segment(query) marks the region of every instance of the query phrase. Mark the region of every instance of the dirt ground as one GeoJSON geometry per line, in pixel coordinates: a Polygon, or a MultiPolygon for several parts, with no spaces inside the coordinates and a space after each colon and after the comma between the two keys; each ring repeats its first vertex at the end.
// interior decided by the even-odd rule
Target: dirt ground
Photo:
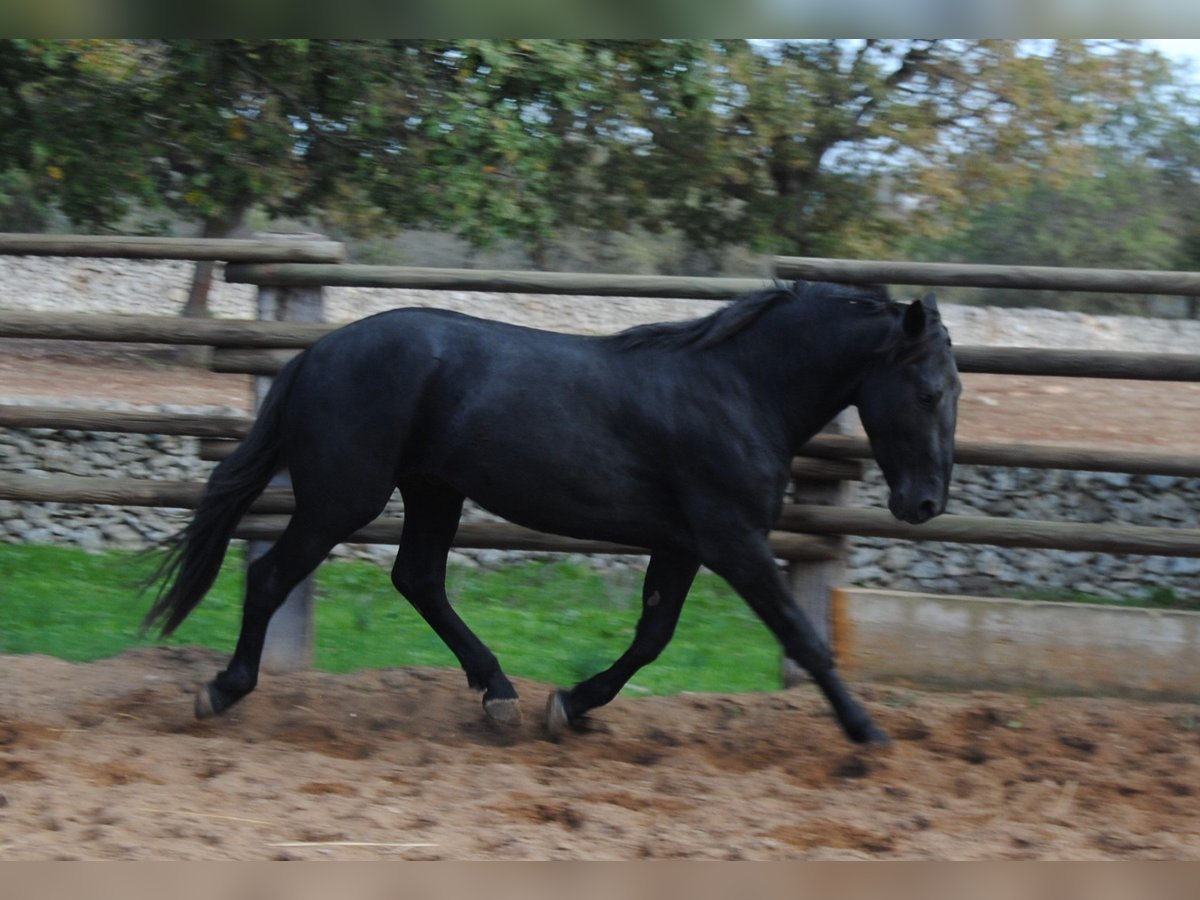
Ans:
{"type": "MultiPolygon", "coordinates": [[[[541,708],[549,686],[520,682],[527,720],[511,731],[488,724],[460,672],[408,669],[339,676],[314,673],[265,677],[258,691],[221,721],[198,723],[192,717],[192,695],[225,661],[209,651],[153,648],[84,666],[44,657],[0,657],[0,859],[626,859],[649,858],[1200,859],[1200,707],[1117,700],[922,693],[901,687],[853,686],[896,741],[890,750],[863,752],[844,740],[820,697],[808,688],[764,695],[621,698],[599,713],[609,731],[550,743],[542,731],[541,708]]],[[[1037,441],[1194,452],[1200,386],[969,376],[961,408],[960,438],[1037,441]]],[[[248,407],[248,380],[174,365],[170,354],[149,357],[115,348],[83,357],[66,344],[19,348],[0,341],[0,382],[7,398],[248,407]]]]}
{"type": "Polygon", "coordinates": [[[1145,858],[1200,859],[1200,707],[1100,699],[1030,698],[990,693],[930,694],[894,687],[856,688],[896,743],[889,750],[864,752],[844,740],[821,698],[810,688],[756,695],[619,699],[597,715],[609,731],[547,741],[540,719],[547,687],[519,680],[527,720],[512,730],[489,724],[460,673],[447,670],[396,669],[341,676],[313,673],[265,677],[258,691],[223,719],[201,723],[192,718],[192,692],[223,660],[207,650],[148,648],[84,666],[44,657],[0,657],[0,859],[628,859],[678,857],[732,859],[876,859],[1145,858]]]}

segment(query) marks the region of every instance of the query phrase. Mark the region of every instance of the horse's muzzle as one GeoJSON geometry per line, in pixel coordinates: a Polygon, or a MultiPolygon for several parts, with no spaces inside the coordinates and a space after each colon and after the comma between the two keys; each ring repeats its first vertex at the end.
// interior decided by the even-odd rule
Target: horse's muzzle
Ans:
{"type": "Polygon", "coordinates": [[[889,509],[894,517],[909,524],[918,525],[930,520],[945,511],[946,502],[944,498],[921,497],[910,499],[893,490],[889,498],[889,509]]]}

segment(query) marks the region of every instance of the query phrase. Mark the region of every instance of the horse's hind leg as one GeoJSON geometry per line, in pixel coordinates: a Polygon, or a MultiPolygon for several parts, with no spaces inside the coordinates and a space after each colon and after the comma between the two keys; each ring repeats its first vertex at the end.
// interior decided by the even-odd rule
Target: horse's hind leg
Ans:
{"type": "Polygon", "coordinates": [[[699,568],[699,562],[690,555],[660,552],[651,555],[643,585],[642,610],[633,641],[625,653],[606,670],[578,684],[569,691],[559,690],[551,694],[547,710],[547,725],[552,736],[558,737],[568,725],[578,727],[587,711],[610,702],[637,671],[657,658],[672,637],[685,599],[699,568]]]}
{"type": "Polygon", "coordinates": [[[405,523],[392,575],[393,584],[421,615],[459,660],[470,686],[483,692],[483,706],[490,719],[506,724],[520,722],[518,695],[493,654],[453,610],[446,596],[445,587],[447,556],[461,516],[463,496],[447,486],[413,479],[401,481],[399,485],[405,506],[405,523]]]}
{"type": "Polygon", "coordinates": [[[235,651],[229,665],[199,691],[195,704],[195,714],[199,719],[222,713],[253,690],[257,683],[261,658],[269,620],[291,591],[321,563],[336,544],[357,529],[369,523],[382,509],[388,497],[384,490],[379,497],[368,502],[346,502],[335,511],[318,513],[306,507],[298,507],[280,539],[247,569],[242,623],[235,651]]]}

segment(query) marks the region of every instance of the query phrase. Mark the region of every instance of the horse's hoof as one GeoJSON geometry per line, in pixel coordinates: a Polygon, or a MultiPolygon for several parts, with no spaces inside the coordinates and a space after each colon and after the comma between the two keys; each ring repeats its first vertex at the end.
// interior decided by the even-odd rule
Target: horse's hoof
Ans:
{"type": "Polygon", "coordinates": [[[203,720],[214,717],[219,714],[222,710],[218,708],[214,701],[211,684],[204,684],[196,694],[194,706],[194,714],[196,719],[203,720]]]}
{"type": "Polygon", "coordinates": [[[516,726],[521,723],[522,717],[519,700],[515,698],[496,698],[492,699],[484,699],[483,703],[484,711],[490,720],[499,724],[507,726],[516,726]]]}
{"type": "Polygon", "coordinates": [[[890,738],[886,733],[875,727],[865,743],[870,747],[880,749],[889,749],[893,746],[890,738]]]}
{"type": "Polygon", "coordinates": [[[551,739],[556,741],[560,740],[567,729],[571,724],[564,701],[565,693],[560,690],[555,690],[549,696],[546,709],[546,719],[547,729],[551,739]]]}
{"type": "Polygon", "coordinates": [[[872,722],[868,722],[863,726],[852,731],[849,735],[853,741],[868,747],[882,749],[891,747],[892,743],[890,737],[872,722]]]}

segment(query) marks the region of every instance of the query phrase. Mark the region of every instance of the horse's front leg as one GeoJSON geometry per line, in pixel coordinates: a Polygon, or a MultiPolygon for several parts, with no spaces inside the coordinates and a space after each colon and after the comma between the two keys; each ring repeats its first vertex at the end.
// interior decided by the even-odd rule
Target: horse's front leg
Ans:
{"type": "Polygon", "coordinates": [[[552,736],[558,738],[569,726],[582,731],[585,713],[610,702],[637,671],[654,660],[668,644],[674,632],[682,606],[699,567],[698,561],[689,555],[660,552],[651,555],[643,585],[642,610],[633,641],[625,653],[606,670],[578,684],[570,690],[557,690],[550,695],[547,710],[547,725],[552,736]]]}
{"type": "Polygon", "coordinates": [[[867,711],[850,694],[836,671],[832,654],[801,609],[795,604],[782,573],[774,559],[764,534],[737,539],[725,534],[710,542],[701,557],[703,564],[728,581],[777,638],[787,656],[807,671],[829,701],[838,720],[847,736],[857,743],[889,744],[889,738],[873,721],[867,711]]]}

